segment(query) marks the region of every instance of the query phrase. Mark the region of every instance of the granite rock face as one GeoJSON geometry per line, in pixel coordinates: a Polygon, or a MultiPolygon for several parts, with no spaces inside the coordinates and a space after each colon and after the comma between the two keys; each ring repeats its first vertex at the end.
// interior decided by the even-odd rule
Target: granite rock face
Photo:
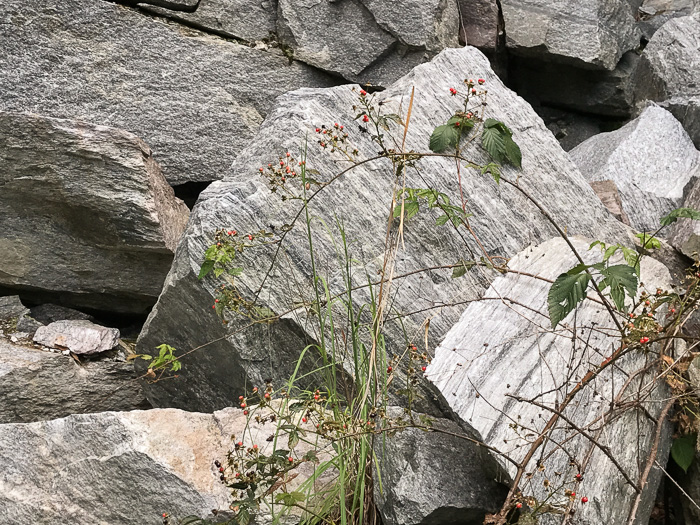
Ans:
{"type": "MultiPolygon", "coordinates": [[[[680,218],[676,223],[671,226],[668,238],[669,242],[677,249],[690,258],[697,259],[700,253],[700,224],[696,221],[685,218],[680,218]]],[[[682,207],[700,210],[700,175],[696,175],[696,178],[691,181],[686,188],[687,190],[682,203],[682,207]]]]}
{"type": "MultiPolygon", "coordinates": [[[[471,303],[437,349],[435,358],[428,368],[427,377],[434,381],[456,414],[475,429],[487,444],[505,453],[517,462],[522,461],[536,435],[544,428],[567,394],[588,371],[605,360],[616,344],[616,329],[603,305],[586,300],[553,331],[547,309],[548,282],[525,275],[510,273],[496,279],[480,301],[471,303]]],[[[521,487],[525,496],[541,501],[547,496],[551,505],[570,505],[575,511],[570,524],[627,523],[636,494],[616,467],[602,451],[574,429],[583,429],[615,457],[623,470],[635,481],[639,478],[656,440],[657,426],[647,418],[640,419],[634,410],[616,412],[616,419],[601,429],[598,418],[608,413],[613,400],[633,401],[638,388],[645,388],[644,408],[657,418],[670,393],[663,382],[652,382],[657,373],[652,369],[626,380],[631,373],[645,367],[646,358],[640,351],[621,358],[618,367],[605,368],[594,383],[583,389],[563,411],[564,418],[555,423],[544,446],[534,455],[525,472],[533,473],[521,487]],[[576,498],[570,501],[563,490],[570,490],[589,499],[585,505],[576,498]],[[539,458],[544,458],[544,468],[537,469],[539,458]],[[578,483],[574,477],[580,471],[583,479],[578,483]]],[[[508,268],[549,279],[554,279],[577,264],[577,260],[562,238],[557,238],[526,249],[510,260],[508,268]]],[[[669,290],[670,276],[664,265],[646,257],[642,261],[641,278],[652,295],[658,286],[669,290]]],[[[647,523],[662,474],[659,469],[653,468],[642,495],[634,523],[647,523]]],[[[670,448],[672,430],[669,424],[660,429],[657,458],[660,464],[665,464],[670,448]]],[[[600,260],[600,252],[587,250],[591,240],[576,237],[569,239],[587,263],[600,260]]],[[[561,515],[542,516],[539,523],[560,523],[561,515]]],[[[496,455],[511,475],[515,474],[515,466],[496,455]]]]}
{"type": "MultiPolygon", "coordinates": [[[[375,439],[374,447],[381,475],[382,491],[375,482],[375,500],[384,525],[448,525],[456,523],[482,524],[486,514],[498,511],[505,500],[509,478],[487,450],[457,436],[464,435],[474,438],[453,421],[446,419],[431,420],[430,425],[434,430],[430,432],[413,428],[403,429],[391,437],[375,439]]],[[[391,406],[387,413],[391,417],[401,416],[403,411],[391,406]]]]}
{"type": "Polygon", "coordinates": [[[118,343],[120,334],[118,329],[104,327],[85,320],[68,320],[64,321],[57,321],[45,326],[39,327],[34,335],[33,341],[39,344],[51,348],[67,350],[77,355],[90,355],[95,354],[113,349],[118,343]]]}
{"type": "Polygon", "coordinates": [[[698,147],[700,147],[700,10],[694,15],[672,19],[664,24],[654,35],[644,50],[634,83],[636,87],[636,98],[641,104],[646,100],[653,100],[666,107],[677,117],[698,147]]]}
{"type": "Polygon", "coordinates": [[[83,0],[22,1],[8,0],[3,3],[3,29],[0,33],[0,90],[3,94],[0,109],[7,111],[29,111],[52,117],[76,119],[123,129],[136,134],[151,146],[168,182],[174,185],[192,181],[209,181],[221,178],[236,155],[251,140],[276,97],[288,90],[306,86],[328,86],[337,83],[323,73],[298,62],[291,63],[280,51],[267,52],[199,32],[105,1],[83,0]]]}
{"type": "MultiPolygon", "coordinates": [[[[325,181],[348,163],[319,145],[314,131],[317,126],[345,125],[363,160],[376,153],[376,143],[353,122],[359,95],[348,86],[322,90],[303,89],[285,95],[263,125],[259,136],[237,159],[224,182],[216,182],[203,193],[191,219],[163,291],[138,340],[138,353],[153,353],[156,346],[165,342],[184,352],[207,343],[183,369],[178,379],[150,386],[148,396],[155,406],[173,406],[205,411],[220,408],[236,399],[245,384],[260,385],[266,377],[278,384],[290,378],[303,348],[316,340],[314,315],[299,307],[299,301],[310,301],[311,265],[305,228],[300,221],[287,233],[277,262],[273,263],[275,250],[268,247],[244,250],[235,261],[244,271],[234,282],[241,296],[251,300],[260,288],[259,305],[283,316],[278,322],[250,327],[238,316],[224,325],[211,308],[223,282],[210,278],[197,280],[204,254],[218,228],[235,229],[243,236],[265,230],[284,231],[300,210],[298,200],[281,201],[279,194],[271,193],[258,169],[304,147],[299,138],[308,136],[307,165],[325,181]]],[[[511,128],[523,152],[523,171],[503,167],[503,177],[520,180],[520,185],[546,206],[550,214],[570,232],[621,242],[628,238],[623,226],[607,212],[583,177],[529,105],[504,86],[490,68],[486,57],[473,47],[443,51],[431,63],[420,66],[372,100],[387,114],[405,112],[412,87],[417,91],[406,142],[406,150],[427,151],[429,134],[459,108],[448,88],[460,84],[466,75],[484,78],[490,95],[486,117],[498,118],[511,128]]],[[[387,346],[403,347],[406,334],[423,333],[425,317],[430,314],[429,344],[435,344],[457,320],[462,309],[452,302],[476,299],[495,276],[490,270],[478,268],[459,279],[451,279],[451,269],[411,274],[416,270],[480,257],[480,249],[472,239],[465,240],[452,229],[435,227],[435,215],[423,212],[406,223],[405,248],[397,257],[395,275],[404,275],[392,290],[392,312],[405,315],[403,329],[393,315],[386,324],[387,346]]],[[[314,234],[314,250],[332,295],[344,291],[341,262],[337,257],[338,221],[342,221],[354,266],[353,285],[374,281],[382,267],[386,223],[394,183],[389,160],[379,159],[359,166],[314,196],[309,213],[331,230],[314,234]]],[[[470,222],[490,256],[511,257],[533,240],[542,241],[557,234],[536,208],[511,187],[497,184],[473,170],[463,170],[461,175],[473,217],[470,222]]],[[[407,187],[433,187],[459,201],[453,162],[435,157],[422,160],[420,178],[411,171],[406,182],[407,187]]],[[[478,162],[487,161],[484,152],[473,143],[462,153],[478,162]]],[[[353,293],[356,307],[370,301],[366,287],[353,293]]],[[[426,390],[423,411],[430,413],[433,393],[426,390]]],[[[289,191],[298,191],[297,181],[292,180],[289,191]]],[[[403,129],[391,122],[394,135],[403,129]]]]}
{"type": "Polygon", "coordinates": [[[497,46],[499,37],[502,31],[499,19],[499,8],[496,0],[458,0],[460,20],[460,42],[486,50],[494,50],[497,46]]]}
{"type": "Polygon", "coordinates": [[[655,106],[648,106],[640,116],[617,131],[596,135],[570,151],[570,155],[590,182],[610,180],[616,185],[621,197],[622,207],[632,227],[641,231],[655,231],[659,226],[659,219],[682,204],[684,186],[695,176],[700,176],[700,155],[680,123],[665,109],[655,106]]]}
{"type": "Polygon", "coordinates": [[[628,0],[593,0],[586,2],[575,0],[500,0],[505,25],[506,45],[513,53],[529,56],[537,56],[590,69],[614,69],[622,55],[639,46],[639,33],[636,27],[632,10],[628,0]]]}
{"type": "Polygon", "coordinates": [[[402,0],[394,2],[386,2],[382,0],[346,0],[339,2],[312,0],[280,0],[278,7],[278,39],[293,51],[294,58],[352,81],[359,81],[382,85],[391,83],[444,48],[458,46],[459,17],[456,0],[402,0]]]}
{"type": "MultiPolygon", "coordinates": [[[[212,510],[217,510],[219,518],[226,516],[231,499],[231,490],[222,484],[214,460],[225,461],[227,452],[232,448],[234,434],[248,446],[258,443],[261,453],[270,453],[273,445],[265,440],[275,428],[274,423],[245,425],[247,418],[238,409],[227,409],[212,414],[192,413],[168,409],[76,415],[45,422],[0,425],[0,448],[3,452],[4,465],[0,475],[0,522],[16,525],[32,525],[38,523],[69,523],[73,525],[92,525],[99,523],[138,525],[162,522],[161,514],[166,511],[174,522],[190,515],[213,519],[212,510]]],[[[300,476],[288,485],[292,492],[314,472],[314,463],[306,462],[299,468],[300,476]]],[[[303,441],[295,451],[301,457],[309,448],[303,441]]],[[[259,524],[272,522],[262,519],[259,524]]]]}
{"type": "Polygon", "coordinates": [[[0,254],[0,285],[28,295],[50,296],[67,305],[89,307],[127,313],[144,313],[158,295],[178,241],[188,219],[189,212],[183,202],[176,198],[164,178],[147,145],[129,132],[77,121],[47,118],[29,114],[0,113],[0,254]]]}
{"type": "MultiPolygon", "coordinates": [[[[0,337],[0,398],[4,401],[0,406],[0,423],[22,423],[54,419],[70,415],[106,411],[125,411],[151,407],[146,400],[139,382],[135,380],[133,364],[106,360],[94,361],[88,360],[78,364],[72,357],[11,343],[0,337]]],[[[3,448],[3,455],[8,452],[3,448]]]]}

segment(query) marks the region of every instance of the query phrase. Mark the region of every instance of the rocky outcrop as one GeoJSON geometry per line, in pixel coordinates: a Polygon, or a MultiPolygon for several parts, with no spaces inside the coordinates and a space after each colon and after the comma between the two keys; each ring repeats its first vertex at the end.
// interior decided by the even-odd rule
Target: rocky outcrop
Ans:
{"type": "MultiPolygon", "coordinates": [[[[606,360],[616,346],[616,328],[605,308],[591,300],[585,300],[555,331],[551,327],[547,306],[548,290],[552,283],[531,276],[552,280],[579,263],[563,239],[558,238],[526,249],[510,260],[509,269],[527,274],[510,273],[495,280],[480,301],[471,303],[437,349],[435,358],[427,370],[427,377],[434,381],[457,415],[479,432],[485,442],[520,463],[554,413],[564,413],[547,435],[544,445],[532,456],[521,484],[523,513],[534,508],[544,501],[558,512],[573,509],[572,524],[626,523],[636,498],[636,493],[606,453],[615,458],[622,470],[633,480],[638,480],[652,452],[663,466],[668,456],[672,431],[668,424],[661,428],[656,446],[657,425],[648,418],[639,418],[635,410],[616,410],[611,420],[609,414],[612,402],[634,404],[639,387],[644,389],[642,405],[652,418],[658,417],[670,393],[663,382],[653,382],[657,372],[653,369],[630,377],[631,373],[645,367],[647,362],[644,353],[634,352],[618,361],[618,366],[607,367],[565,407],[562,403],[566,395],[585,375],[606,360]],[[598,424],[603,415],[608,424],[598,424]],[[578,429],[583,429],[588,437],[581,435],[578,429]]],[[[668,270],[658,262],[646,258],[642,260],[641,280],[652,295],[657,286],[668,289],[670,282],[668,270]]],[[[662,472],[653,468],[642,494],[634,523],[647,523],[662,472]]],[[[599,251],[588,251],[589,239],[569,238],[587,263],[601,260],[599,251]]],[[[515,466],[496,455],[511,475],[515,474],[515,466]]],[[[561,516],[542,517],[541,523],[559,523],[561,516]]]]}
{"type": "Polygon", "coordinates": [[[458,46],[458,25],[459,21],[456,0],[404,0],[388,3],[381,0],[348,0],[341,2],[320,2],[313,0],[280,0],[278,10],[278,32],[280,41],[292,50],[295,58],[319,68],[339,75],[347,80],[367,82],[383,85],[389,84],[444,48],[458,46]]]}
{"type": "MultiPolygon", "coordinates": [[[[384,525],[448,525],[456,523],[482,524],[486,514],[498,511],[505,500],[509,478],[486,449],[460,437],[479,438],[474,434],[470,435],[453,421],[445,419],[430,420],[429,426],[434,430],[427,432],[423,429],[407,428],[385,438],[379,437],[374,440],[374,447],[380,476],[375,476],[375,501],[384,525]]],[[[391,406],[387,413],[389,417],[402,417],[402,410],[391,406]]],[[[408,418],[403,416],[403,422],[408,424],[408,418]]]]}
{"type": "Polygon", "coordinates": [[[3,3],[3,23],[14,29],[0,32],[0,91],[4,94],[1,108],[7,111],[30,111],[52,117],[78,119],[123,129],[136,134],[152,147],[169,183],[179,184],[191,181],[209,181],[221,178],[239,151],[250,141],[276,97],[285,91],[305,86],[327,86],[336,83],[326,75],[299,62],[291,63],[280,51],[266,52],[166,22],[110,2],[89,0],[9,1],[3,3]]]}
{"type": "Polygon", "coordinates": [[[615,182],[611,180],[601,180],[599,181],[592,181],[590,184],[596,194],[608,210],[621,222],[627,225],[630,225],[629,219],[624,209],[619,191],[615,182]]]}
{"type": "MultiPolygon", "coordinates": [[[[668,236],[668,240],[674,247],[687,256],[694,259],[698,258],[700,254],[700,222],[686,218],[682,218],[672,225],[668,236]]],[[[682,207],[700,210],[700,175],[697,175],[698,178],[693,179],[686,187],[687,190],[683,200],[682,207]]]]}
{"type": "Polygon", "coordinates": [[[586,2],[571,0],[552,2],[548,0],[500,0],[505,25],[506,47],[514,53],[526,56],[536,56],[589,69],[614,69],[623,54],[637,47],[639,43],[639,33],[636,26],[629,0],[593,0],[586,2]]]}
{"type": "Polygon", "coordinates": [[[35,343],[51,348],[67,350],[77,355],[92,355],[113,349],[118,343],[120,334],[118,329],[104,327],[85,320],[68,320],[54,322],[46,326],[42,326],[38,328],[33,338],[35,343]]]}
{"type": "Polygon", "coordinates": [[[167,184],[147,145],[129,132],[77,121],[47,118],[29,114],[0,113],[0,253],[0,285],[38,299],[53,298],[67,305],[130,313],[143,314],[157,297],[173,257],[173,253],[190,213],[167,184]]]}
{"type": "Polygon", "coordinates": [[[656,106],[649,106],[640,116],[617,131],[597,135],[584,142],[568,153],[590,182],[610,180],[616,185],[620,195],[623,209],[632,227],[641,231],[655,231],[660,227],[659,219],[681,205],[684,188],[693,176],[700,176],[700,155],[681,125],[668,111],[656,106]]]}
{"type": "MultiPolygon", "coordinates": [[[[238,409],[227,409],[211,414],[191,413],[168,409],[77,415],[45,422],[0,425],[0,448],[3,452],[4,464],[0,476],[0,522],[15,525],[32,525],[38,523],[69,523],[73,525],[92,525],[99,523],[138,525],[162,522],[161,514],[168,513],[172,524],[190,515],[213,519],[230,517],[231,490],[220,481],[220,473],[214,463],[217,459],[224,463],[228,451],[232,449],[233,436],[247,447],[257,443],[260,453],[271,454],[274,445],[265,439],[276,430],[274,424],[246,423],[247,418],[238,409]]],[[[289,491],[293,491],[314,472],[315,463],[305,462],[298,469],[299,477],[286,484],[289,491]]],[[[303,440],[294,451],[294,457],[301,457],[310,448],[303,440]]],[[[287,443],[283,432],[280,437],[281,443],[287,443]]],[[[258,523],[271,523],[262,518],[258,523]]]]}
{"type": "Polygon", "coordinates": [[[644,50],[641,62],[635,80],[637,101],[653,100],[668,108],[682,123],[696,145],[700,146],[700,11],[694,15],[673,19],[664,24],[655,34],[644,50]]]}
{"type": "MultiPolygon", "coordinates": [[[[363,160],[375,154],[378,146],[353,121],[360,96],[348,86],[322,90],[301,90],[285,95],[263,125],[259,136],[236,160],[226,181],[215,183],[203,193],[191,219],[163,291],[138,340],[138,353],[153,353],[156,346],[166,342],[183,352],[202,345],[183,366],[179,380],[164,381],[149,387],[149,399],[157,406],[174,406],[204,411],[219,408],[235,400],[245,384],[263,384],[263,378],[272,378],[277,385],[291,377],[302,350],[315,340],[315,316],[299,306],[299,301],[314,301],[310,294],[311,266],[305,229],[300,221],[285,235],[282,258],[273,263],[276,245],[244,250],[235,260],[244,272],[234,281],[243,298],[252,300],[260,288],[259,305],[283,317],[274,323],[249,326],[245,319],[231,317],[225,326],[211,308],[223,282],[210,278],[197,280],[206,250],[218,228],[235,229],[243,237],[263,229],[282,233],[300,211],[298,200],[281,200],[259,175],[260,167],[300,151],[300,137],[308,137],[307,165],[326,181],[345,164],[341,155],[322,149],[314,135],[316,126],[345,125],[363,160]]],[[[506,88],[490,69],[487,59],[473,47],[444,51],[430,63],[421,66],[373,99],[375,106],[387,114],[404,111],[413,86],[416,94],[405,149],[426,152],[430,133],[460,107],[448,90],[461,84],[465,75],[484,78],[489,93],[487,116],[499,119],[511,128],[523,152],[522,172],[504,166],[502,175],[515,180],[545,206],[562,228],[597,238],[620,241],[628,237],[622,226],[606,211],[581,174],[527,103],[506,88]]],[[[451,269],[412,273],[422,269],[482,256],[478,244],[449,228],[437,228],[434,217],[426,210],[406,223],[405,248],[396,260],[396,287],[392,291],[392,314],[386,324],[387,346],[404,347],[406,334],[423,334],[426,315],[430,315],[429,339],[432,345],[457,321],[462,308],[452,303],[477,298],[496,275],[485,268],[478,268],[459,279],[451,279],[451,269]],[[401,326],[394,315],[405,315],[401,326]]],[[[393,186],[390,161],[380,159],[361,165],[318,193],[310,203],[313,219],[326,222],[332,233],[314,233],[314,249],[332,296],[344,290],[342,271],[337,256],[337,221],[342,221],[352,259],[355,286],[376,279],[382,267],[386,222],[393,186]]],[[[511,257],[532,240],[542,241],[557,234],[536,208],[511,187],[497,184],[472,169],[460,173],[472,213],[471,224],[490,256],[511,257]]],[[[407,187],[433,187],[459,202],[453,162],[439,157],[422,160],[420,178],[413,172],[407,174],[407,187]]],[[[466,157],[485,163],[485,153],[473,142],[462,151],[466,157]]],[[[367,288],[352,292],[356,306],[370,301],[367,288]]],[[[424,391],[421,411],[431,412],[432,392],[424,391]]],[[[396,134],[403,129],[390,122],[396,134]]],[[[306,356],[316,358],[312,347],[306,356]]]]}
{"type": "Polygon", "coordinates": [[[643,2],[635,1],[642,4],[638,8],[636,17],[639,21],[638,26],[647,39],[651,39],[657,30],[665,23],[671,19],[691,15],[696,12],[700,12],[700,2],[697,0],[644,0],[643,2]]]}
{"type": "MultiPolygon", "coordinates": [[[[21,423],[54,419],[70,415],[103,411],[125,411],[150,407],[135,376],[133,364],[108,360],[85,360],[79,363],[69,356],[49,352],[33,347],[14,344],[0,337],[0,397],[3,401],[0,405],[0,423],[21,423]]],[[[4,456],[9,451],[0,447],[4,456]]]]}
{"type": "Polygon", "coordinates": [[[473,46],[485,50],[495,50],[503,30],[499,20],[499,9],[497,0],[458,0],[460,21],[460,41],[465,44],[473,46]]]}

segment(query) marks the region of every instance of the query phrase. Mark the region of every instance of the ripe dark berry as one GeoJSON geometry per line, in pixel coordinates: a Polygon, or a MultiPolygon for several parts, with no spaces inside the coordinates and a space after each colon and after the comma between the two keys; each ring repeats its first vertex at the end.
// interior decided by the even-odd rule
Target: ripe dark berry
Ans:
{"type": "Polygon", "coordinates": [[[224,472],[224,468],[222,467],[220,467],[219,470],[220,472],[224,472]]]}
{"type": "Polygon", "coordinates": [[[249,413],[249,411],[248,410],[244,410],[243,413],[243,414],[247,416],[249,413]]]}
{"type": "Polygon", "coordinates": [[[214,460],[216,461],[214,462],[216,467],[220,467],[221,465],[221,464],[218,460],[214,460]]]}

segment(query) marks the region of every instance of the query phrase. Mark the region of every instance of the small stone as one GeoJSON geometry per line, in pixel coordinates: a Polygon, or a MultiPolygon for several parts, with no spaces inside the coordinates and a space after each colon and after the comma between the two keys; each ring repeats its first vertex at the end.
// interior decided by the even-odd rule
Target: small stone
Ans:
{"type": "Polygon", "coordinates": [[[89,355],[110,350],[118,344],[120,334],[117,328],[107,328],[88,321],[58,321],[39,328],[34,335],[34,342],[59,349],[65,353],[69,351],[79,355],[89,355]]]}

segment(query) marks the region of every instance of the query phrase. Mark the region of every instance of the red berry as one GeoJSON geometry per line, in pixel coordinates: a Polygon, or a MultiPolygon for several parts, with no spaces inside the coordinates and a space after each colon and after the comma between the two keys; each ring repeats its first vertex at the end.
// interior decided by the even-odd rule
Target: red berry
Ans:
{"type": "Polygon", "coordinates": [[[238,447],[242,447],[243,446],[243,442],[241,441],[240,440],[237,444],[238,447]]]}
{"type": "Polygon", "coordinates": [[[271,398],[270,397],[270,394],[269,393],[265,393],[264,397],[267,399],[271,398]]]}
{"type": "Polygon", "coordinates": [[[457,90],[454,88],[450,88],[449,90],[452,96],[458,95],[457,94],[457,90]]]}
{"type": "Polygon", "coordinates": [[[424,371],[425,372],[427,368],[428,367],[424,366],[422,367],[422,371],[424,371]]]}
{"type": "Polygon", "coordinates": [[[253,388],[253,393],[256,393],[258,390],[258,388],[256,387],[253,388]]]}
{"type": "Polygon", "coordinates": [[[219,243],[218,241],[216,245],[218,246],[216,247],[218,247],[222,246],[221,245],[220,241],[219,243]]]}
{"type": "Polygon", "coordinates": [[[219,470],[220,472],[224,472],[224,468],[222,467],[220,467],[219,470]]]}
{"type": "Polygon", "coordinates": [[[364,123],[369,121],[369,117],[365,114],[362,119],[364,123]]]}
{"type": "Polygon", "coordinates": [[[249,233],[248,238],[251,242],[253,240],[253,236],[254,235],[250,234],[249,233]]]}
{"type": "Polygon", "coordinates": [[[292,457],[288,457],[288,461],[291,463],[294,461],[292,457]]]}
{"type": "Polygon", "coordinates": [[[246,408],[246,406],[247,406],[245,402],[242,402],[240,405],[241,408],[246,408]]]}
{"type": "Polygon", "coordinates": [[[520,509],[521,507],[522,509],[522,503],[517,503],[516,506],[516,508],[520,509]]]}
{"type": "Polygon", "coordinates": [[[387,373],[391,373],[393,369],[390,365],[387,369],[387,373]]]}
{"type": "Polygon", "coordinates": [[[587,503],[588,502],[588,498],[584,496],[584,497],[581,498],[581,502],[583,503],[587,503]]]}
{"type": "Polygon", "coordinates": [[[286,157],[290,157],[291,155],[288,151],[286,154],[286,157]]]}
{"type": "Polygon", "coordinates": [[[305,417],[303,417],[302,420],[303,423],[306,423],[307,422],[307,418],[305,417]]]}
{"type": "Polygon", "coordinates": [[[244,398],[244,396],[239,396],[239,400],[242,401],[244,398]]]}
{"type": "Polygon", "coordinates": [[[674,314],[676,313],[676,309],[674,308],[673,308],[669,311],[673,314],[674,314]]]}
{"type": "Polygon", "coordinates": [[[219,303],[220,301],[217,299],[215,299],[215,303],[219,303]]]}
{"type": "Polygon", "coordinates": [[[264,168],[260,167],[259,170],[261,173],[264,172],[264,168]]]}
{"type": "Polygon", "coordinates": [[[321,129],[320,128],[316,128],[315,131],[316,133],[320,133],[321,131],[321,129]]]}
{"type": "Polygon", "coordinates": [[[476,94],[477,92],[478,91],[474,88],[472,88],[472,94],[476,94]]]}
{"type": "Polygon", "coordinates": [[[647,300],[643,303],[647,306],[648,306],[650,305],[650,301],[647,300]]]}
{"type": "Polygon", "coordinates": [[[479,78],[478,81],[479,84],[482,85],[486,82],[485,81],[483,78],[479,78]]]}
{"type": "Polygon", "coordinates": [[[643,344],[645,344],[649,342],[649,338],[645,336],[640,339],[640,343],[643,344]]]}
{"type": "Polygon", "coordinates": [[[318,401],[320,398],[320,397],[317,393],[315,396],[314,394],[314,399],[318,401]]]}
{"type": "Polygon", "coordinates": [[[233,235],[233,236],[237,235],[237,231],[236,230],[232,230],[231,235],[233,235]]]}
{"type": "Polygon", "coordinates": [[[258,449],[258,445],[256,444],[254,444],[253,447],[254,450],[257,450],[258,449]]]}
{"type": "Polygon", "coordinates": [[[361,89],[360,91],[360,95],[363,97],[367,95],[367,92],[366,91],[361,89]]]}
{"type": "Polygon", "coordinates": [[[580,481],[582,479],[582,475],[580,473],[575,475],[576,480],[580,481]]]}
{"type": "Polygon", "coordinates": [[[163,513],[162,516],[164,518],[168,517],[167,516],[167,513],[163,513]]]}

